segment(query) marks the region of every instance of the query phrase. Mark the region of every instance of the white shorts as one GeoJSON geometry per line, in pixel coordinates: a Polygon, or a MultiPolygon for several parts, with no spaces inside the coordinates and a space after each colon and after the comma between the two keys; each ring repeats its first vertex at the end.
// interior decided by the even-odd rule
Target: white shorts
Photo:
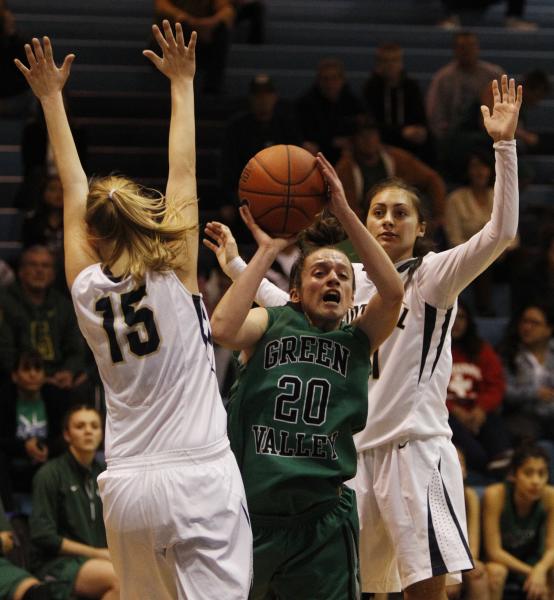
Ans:
{"type": "Polygon", "coordinates": [[[97,478],[102,499],[108,544],[114,567],[119,579],[121,600],[151,600],[225,598],[231,600],[244,600],[248,597],[252,576],[252,537],[243,484],[235,458],[230,449],[229,441],[225,438],[205,448],[109,461],[108,469],[97,478]]]}
{"type": "Polygon", "coordinates": [[[461,582],[460,572],[474,567],[468,545],[462,473],[455,447],[447,437],[435,437],[426,439],[406,440],[385,445],[359,453],[356,478],[347,483],[356,490],[360,529],[360,559],[362,586],[363,592],[398,592],[417,582],[439,575],[448,574],[447,585],[461,582]]]}

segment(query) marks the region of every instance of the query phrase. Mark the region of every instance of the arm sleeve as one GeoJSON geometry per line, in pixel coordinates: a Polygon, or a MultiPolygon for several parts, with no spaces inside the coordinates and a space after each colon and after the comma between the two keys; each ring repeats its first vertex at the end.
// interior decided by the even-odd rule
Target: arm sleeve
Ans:
{"type": "Polygon", "coordinates": [[[479,387],[477,402],[480,407],[486,412],[491,412],[497,408],[501,404],[506,385],[502,365],[499,357],[490,345],[485,343],[481,353],[481,369],[483,377],[479,387]]]}
{"type": "MultiPolygon", "coordinates": [[[[272,283],[268,280],[264,278],[261,283],[257,291],[255,298],[255,302],[262,307],[284,306],[289,300],[289,295],[284,291],[272,283]]],[[[235,258],[228,264],[228,270],[232,280],[234,281],[246,267],[246,263],[240,256],[235,258]]]]}
{"type": "Polygon", "coordinates": [[[431,255],[424,262],[425,268],[420,269],[419,282],[420,293],[425,301],[434,307],[445,308],[451,307],[460,292],[491,264],[510,244],[517,234],[519,197],[518,190],[517,158],[515,140],[494,143],[496,163],[496,177],[493,208],[490,220],[483,228],[466,242],[444,252],[431,255]]]}
{"type": "Polygon", "coordinates": [[[62,537],[58,532],[58,527],[57,516],[58,512],[57,491],[57,483],[53,477],[49,469],[42,467],[36,474],[33,481],[32,503],[33,507],[29,523],[32,542],[42,551],[53,555],[57,555],[62,543],[62,537]]]}
{"type": "Polygon", "coordinates": [[[520,379],[517,373],[512,372],[510,369],[506,369],[506,391],[504,401],[506,405],[519,410],[533,410],[538,401],[537,397],[538,385],[534,382],[532,378],[527,377],[520,379]]]}

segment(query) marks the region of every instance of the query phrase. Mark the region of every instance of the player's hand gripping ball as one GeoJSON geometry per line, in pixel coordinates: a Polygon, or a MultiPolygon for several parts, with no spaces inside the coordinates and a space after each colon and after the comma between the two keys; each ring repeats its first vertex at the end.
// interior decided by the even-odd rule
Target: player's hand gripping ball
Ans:
{"type": "Polygon", "coordinates": [[[260,151],[247,163],[241,175],[239,185],[239,203],[248,205],[254,219],[261,228],[272,236],[294,235],[311,225],[316,215],[323,209],[327,196],[326,184],[319,170],[314,156],[300,147],[291,145],[276,145],[260,151]]]}

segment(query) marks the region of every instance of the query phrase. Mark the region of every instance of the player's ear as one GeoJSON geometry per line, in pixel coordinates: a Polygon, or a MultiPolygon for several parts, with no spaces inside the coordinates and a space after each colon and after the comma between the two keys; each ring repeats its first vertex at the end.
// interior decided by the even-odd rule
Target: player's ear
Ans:
{"type": "Polygon", "coordinates": [[[300,303],[301,299],[299,291],[296,287],[292,287],[289,292],[289,295],[291,302],[296,303],[300,303]]]}

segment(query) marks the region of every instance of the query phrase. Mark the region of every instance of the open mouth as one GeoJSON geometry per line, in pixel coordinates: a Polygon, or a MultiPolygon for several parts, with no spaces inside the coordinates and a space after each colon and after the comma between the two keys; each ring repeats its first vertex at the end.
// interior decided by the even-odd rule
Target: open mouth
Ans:
{"type": "Polygon", "coordinates": [[[331,302],[337,304],[341,303],[340,302],[340,293],[337,291],[330,291],[325,294],[324,293],[323,300],[325,302],[331,302]]]}

